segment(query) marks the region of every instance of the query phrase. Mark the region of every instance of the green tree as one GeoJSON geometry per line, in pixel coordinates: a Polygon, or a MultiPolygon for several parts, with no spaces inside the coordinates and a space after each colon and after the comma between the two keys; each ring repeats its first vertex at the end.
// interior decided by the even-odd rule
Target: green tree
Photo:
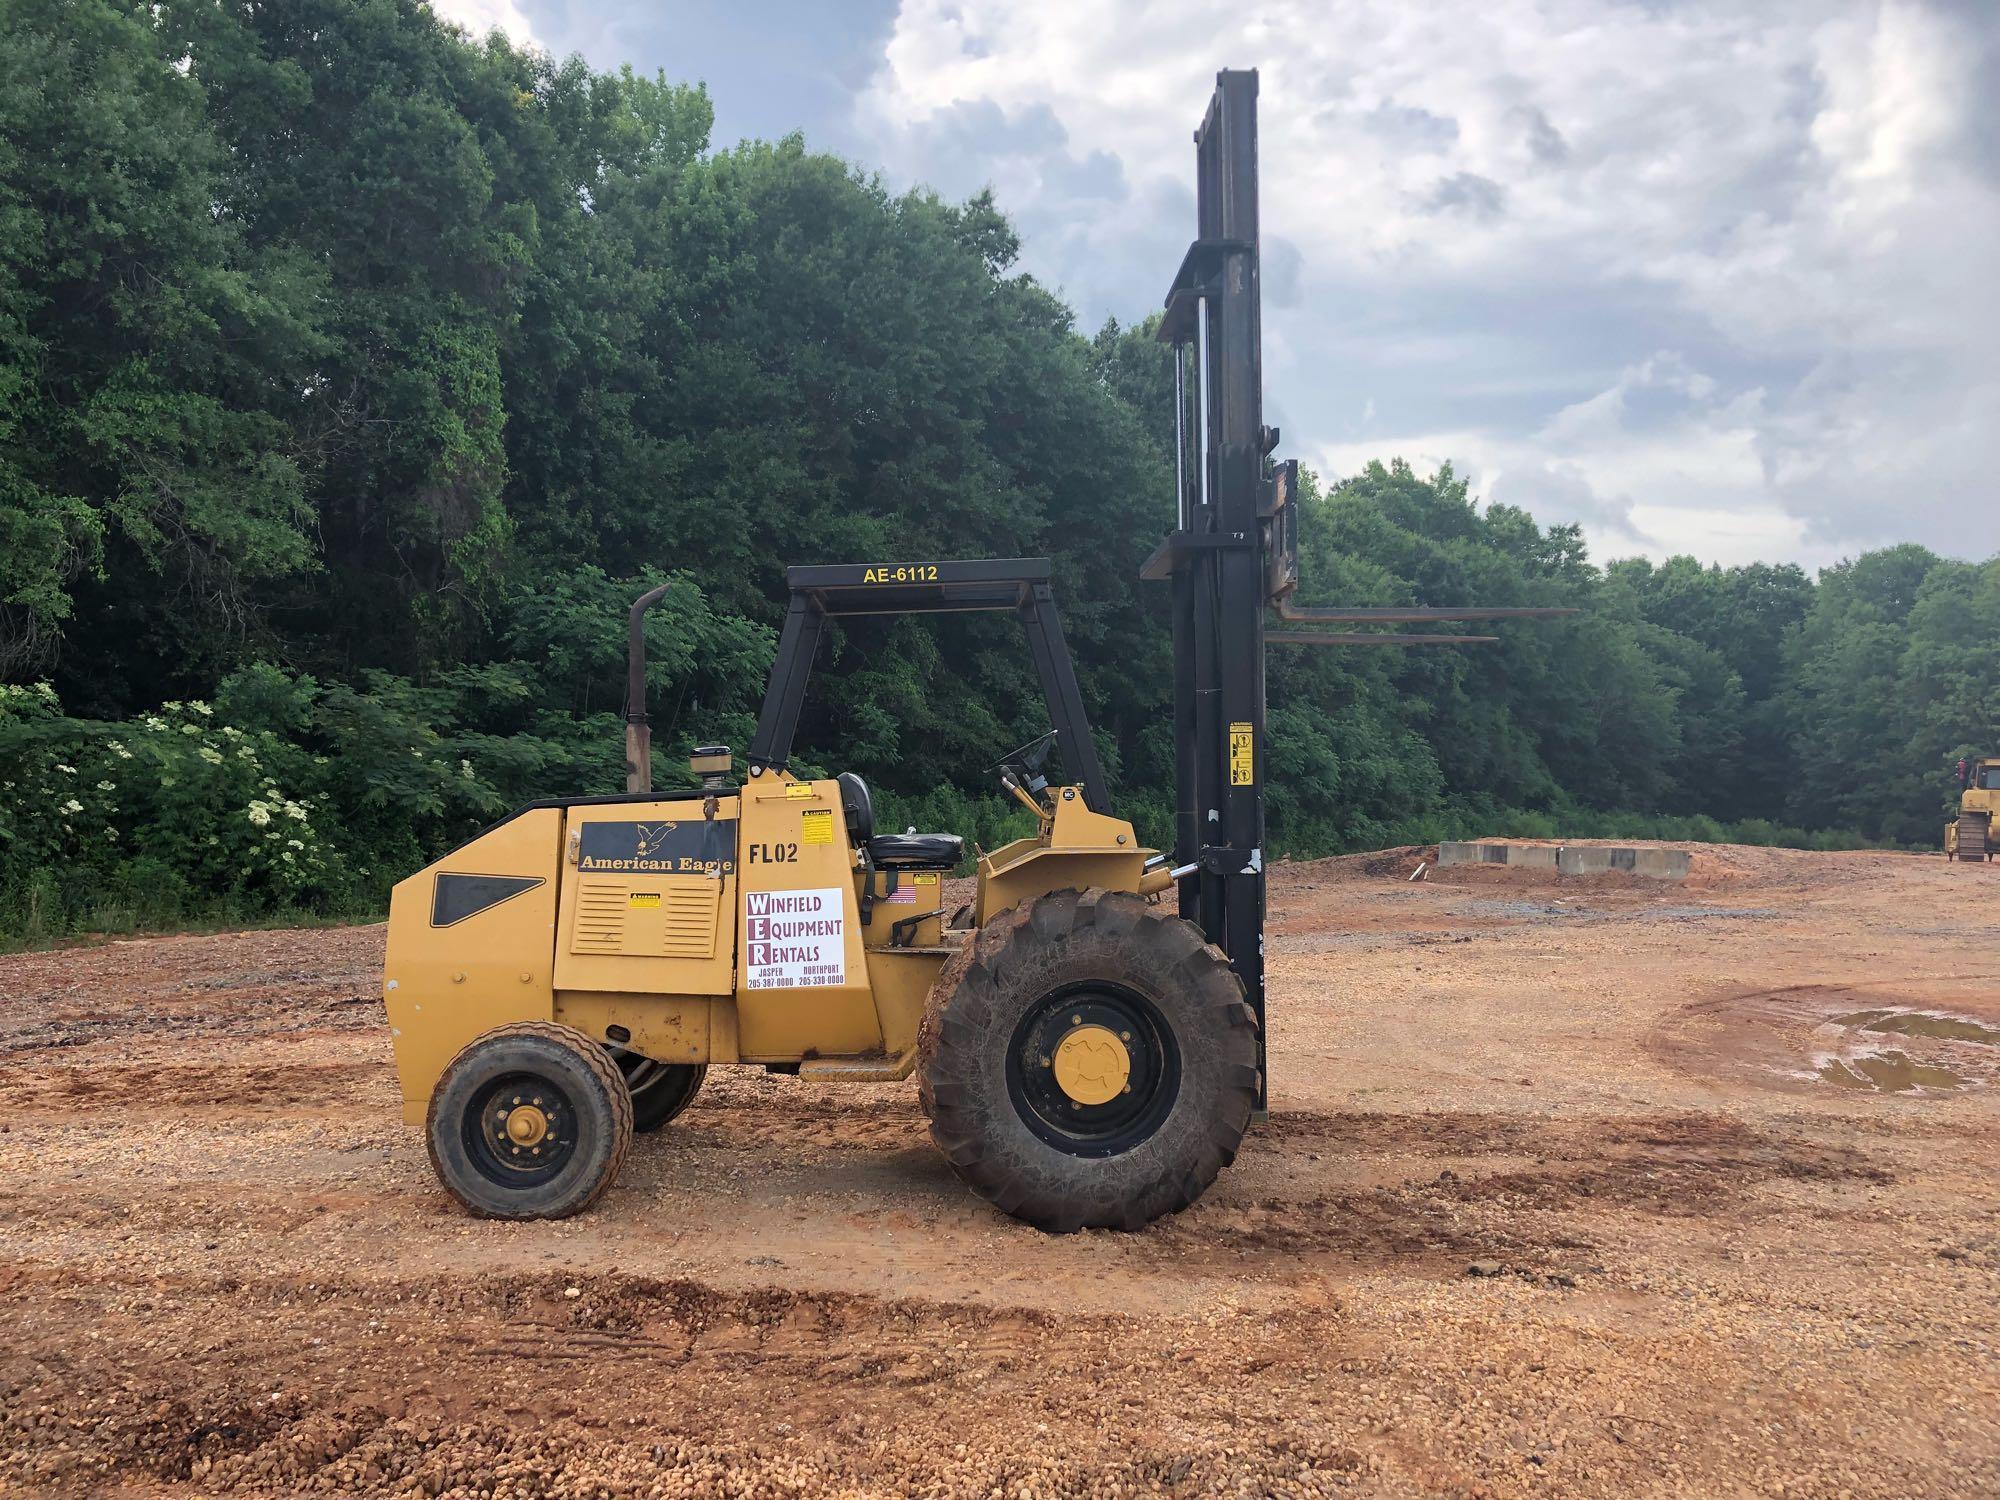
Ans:
{"type": "Polygon", "coordinates": [[[324,281],[314,258],[293,246],[261,243],[230,201],[231,158],[213,131],[205,87],[148,12],[83,0],[19,0],[0,10],[0,668],[15,673],[50,662],[65,633],[98,638],[85,707],[111,708],[132,689],[130,660],[148,653],[170,654],[211,679],[231,647],[256,629],[258,585],[307,571],[313,559],[308,480],[315,461],[299,429],[301,391],[332,346],[319,323],[324,281]]]}

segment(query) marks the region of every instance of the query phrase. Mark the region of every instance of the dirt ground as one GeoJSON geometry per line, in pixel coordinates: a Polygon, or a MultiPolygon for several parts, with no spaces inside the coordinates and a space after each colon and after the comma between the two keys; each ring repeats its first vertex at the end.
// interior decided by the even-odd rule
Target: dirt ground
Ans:
{"type": "Polygon", "coordinates": [[[1687,883],[1567,879],[1499,867],[1411,874],[1419,850],[1277,868],[1269,943],[1273,1114],[1200,1205],[1143,1233],[1043,1237],[972,1200],[930,1148],[912,1087],[833,1086],[721,1069],[678,1124],[637,1142],[617,1186],[582,1219],[512,1226],[464,1218],[433,1182],[418,1131],[402,1126],[378,994],[381,928],[171,937],[0,959],[0,1401],[0,1492],[81,1494],[379,1492],[532,1495],[974,1494],[1995,1496],[2000,1487],[2000,870],[1913,856],[1699,848],[1687,883]]]}

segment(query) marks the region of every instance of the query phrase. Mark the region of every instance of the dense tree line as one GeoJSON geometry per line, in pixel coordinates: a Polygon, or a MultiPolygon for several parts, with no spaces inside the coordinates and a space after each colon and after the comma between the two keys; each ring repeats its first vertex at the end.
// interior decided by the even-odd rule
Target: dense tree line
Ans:
{"type": "MultiPolygon", "coordinates": [[[[523,796],[618,785],[623,604],[664,577],[678,585],[653,625],[650,681],[663,782],[696,739],[747,744],[791,561],[1048,554],[1108,771],[1149,834],[1164,832],[1172,766],[1165,601],[1136,572],[1171,515],[1165,364],[1146,327],[1079,335],[1068,307],[1016,267],[1017,239],[990,200],[903,193],[795,138],[713,151],[702,90],[466,39],[412,0],[292,0],[286,4],[13,0],[0,10],[0,674],[0,930],[234,910],[367,908],[395,876],[523,796]]],[[[1589,562],[1579,535],[1392,463],[1305,496],[1305,597],[1354,603],[1565,603],[1580,617],[1504,630],[1500,647],[1272,653],[1272,842],[1302,854],[1502,825],[1577,832],[1620,817],[1754,820],[1747,835],[1934,840],[1956,755],[1996,748],[2000,571],[1897,547],[1808,578],[1797,567],[1589,562]]],[[[1033,674],[1010,619],[862,623],[831,641],[801,743],[816,762],[867,774],[905,815],[996,838],[1006,830],[982,768],[1044,725],[1033,674]]]]}

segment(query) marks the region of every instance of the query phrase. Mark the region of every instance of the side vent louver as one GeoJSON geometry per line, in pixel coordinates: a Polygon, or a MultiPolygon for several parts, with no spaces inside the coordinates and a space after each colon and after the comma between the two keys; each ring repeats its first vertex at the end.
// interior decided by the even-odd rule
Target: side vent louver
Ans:
{"type": "Polygon", "coordinates": [[[579,886],[570,947],[572,953],[700,959],[713,957],[716,944],[722,882],[712,878],[637,876],[609,880],[585,879],[579,886]]]}
{"type": "Polygon", "coordinates": [[[579,953],[618,953],[623,951],[624,923],[630,895],[623,884],[586,882],[580,887],[572,950],[579,953]]]}

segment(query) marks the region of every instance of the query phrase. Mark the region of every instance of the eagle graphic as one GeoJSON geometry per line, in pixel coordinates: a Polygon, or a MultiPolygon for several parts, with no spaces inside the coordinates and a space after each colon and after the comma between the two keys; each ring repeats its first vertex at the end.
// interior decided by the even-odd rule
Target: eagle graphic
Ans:
{"type": "Polygon", "coordinates": [[[674,822],[666,822],[654,825],[636,824],[636,836],[635,857],[642,859],[652,857],[660,852],[678,825],[674,822]]]}

